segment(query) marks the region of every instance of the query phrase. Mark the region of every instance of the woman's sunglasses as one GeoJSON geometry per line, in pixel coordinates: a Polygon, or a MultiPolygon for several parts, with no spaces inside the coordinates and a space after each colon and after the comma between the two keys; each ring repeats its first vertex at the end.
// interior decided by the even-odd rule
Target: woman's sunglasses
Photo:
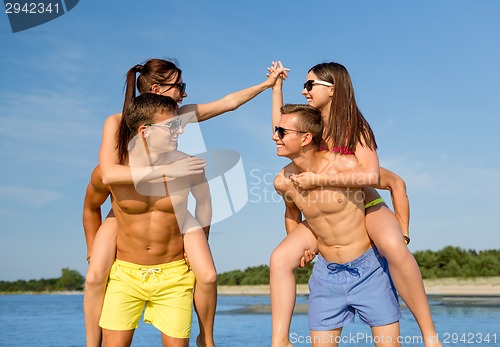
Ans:
{"type": "Polygon", "coordinates": [[[174,134],[178,132],[182,124],[182,122],[180,119],[176,119],[165,124],[159,123],[154,124],[150,123],[149,124],[145,124],[145,126],[155,126],[161,128],[170,132],[170,134],[174,134]]]}
{"type": "Polygon", "coordinates": [[[273,132],[277,133],[278,138],[281,140],[283,139],[287,132],[288,131],[293,131],[299,133],[308,133],[304,131],[301,131],[293,129],[289,129],[281,127],[275,126],[275,131],[273,132]]]}
{"type": "Polygon", "coordinates": [[[179,89],[180,94],[184,94],[186,90],[186,83],[176,83],[172,84],[160,84],[160,86],[166,86],[175,87],[179,89]]]}
{"type": "Polygon", "coordinates": [[[304,87],[307,91],[311,91],[314,85],[316,84],[326,86],[333,86],[333,84],[325,81],[317,80],[309,80],[304,83],[304,87]]]}

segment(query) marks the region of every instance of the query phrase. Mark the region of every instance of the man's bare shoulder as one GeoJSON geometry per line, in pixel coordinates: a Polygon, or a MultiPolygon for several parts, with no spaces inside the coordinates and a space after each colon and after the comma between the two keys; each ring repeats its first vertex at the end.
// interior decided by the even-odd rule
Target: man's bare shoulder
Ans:
{"type": "Polygon", "coordinates": [[[290,178],[289,177],[294,174],[298,174],[298,170],[294,163],[292,162],[283,168],[276,176],[274,180],[274,186],[278,193],[285,192],[291,188],[292,187],[290,178]]]}

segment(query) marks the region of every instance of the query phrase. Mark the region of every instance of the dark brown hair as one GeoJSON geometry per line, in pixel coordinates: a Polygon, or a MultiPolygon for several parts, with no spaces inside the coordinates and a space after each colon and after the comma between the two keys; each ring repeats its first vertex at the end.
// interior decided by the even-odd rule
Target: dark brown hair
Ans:
{"type": "Polygon", "coordinates": [[[321,112],[313,107],[308,105],[298,104],[286,104],[281,107],[281,114],[296,114],[299,116],[296,123],[297,129],[295,130],[311,133],[312,137],[312,141],[313,145],[319,148],[321,144],[322,140],[323,132],[323,123],[322,119],[321,112]]]}
{"type": "Polygon", "coordinates": [[[308,71],[313,72],[319,79],[334,84],[334,91],[330,106],[330,112],[324,133],[324,142],[332,141],[334,148],[344,148],[349,151],[354,151],[358,142],[363,146],[368,146],[371,150],[376,150],[377,146],[374,134],[369,124],[363,116],[356,103],[353,85],[347,69],[343,65],[333,62],[317,64],[308,71]]]}
{"type": "Polygon", "coordinates": [[[169,97],[150,93],[144,93],[134,98],[129,104],[122,116],[117,142],[119,151],[118,153],[120,164],[125,164],[128,156],[128,142],[137,134],[139,126],[150,123],[155,123],[155,117],[157,113],[165,111],[172,112],[177,109],[177,105],[176,101],[169,97]],[[121,132],[122,128],[127,128],[128,132],[121,132]],[[126,148],[124,152],[121,151],[122,148],[126,148]]]}

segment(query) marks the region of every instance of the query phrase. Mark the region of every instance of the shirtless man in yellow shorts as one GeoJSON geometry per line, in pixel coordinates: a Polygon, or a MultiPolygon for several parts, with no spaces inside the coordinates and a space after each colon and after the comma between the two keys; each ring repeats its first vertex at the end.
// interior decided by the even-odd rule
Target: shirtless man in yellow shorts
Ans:
{"type": "MultiPolygon", "coordinates": [[[[188,268],[184,259],[183,233],[200,226],[186,209],[189,191],[196,197],[210,197],[204,173],[170,180],[166,178],[141,186],[139,190],[133,185],[110,185],[109,190],[112,194],[112,205],[118,226],[116,259],[111,270],[100,321],[103,332],[104,346],[129,346],[145,305],[144,321],[152,324],[162,332],[162,346],[188,347],[192,316],[193,290],[195,276],[188,268]]],[[[176,150],[178,135],[182,133],[176,110],[177,105],[171,98],[154,94],[144,94],[135,98],[123,117],[135,137],[131,139],[118,137],[118,141],[126,141],[129,145],[129,166],[142,166],[166,164],[188,156],[176,150]]],[[[102,196],[96,199],[96,204],[102,201],[107,189],[96,168],[91,181],[93,191],[102,196]]]]}

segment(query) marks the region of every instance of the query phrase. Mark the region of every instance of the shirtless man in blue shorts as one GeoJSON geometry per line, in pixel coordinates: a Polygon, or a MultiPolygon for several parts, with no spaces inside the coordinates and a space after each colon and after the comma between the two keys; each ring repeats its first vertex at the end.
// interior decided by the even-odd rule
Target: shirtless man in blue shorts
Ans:
{"type": "Polygon", "coordinates": [[[364,198],[361,188],[331,187],[321,187],[306,191],[299,188],[290,180],[290,176],[304,172],[326,173],[343,171],[358,166],[355,157],[319,150],[323,131],[322,119],[319,111],[307,105],[285,105],[282,109],[282,115],[273,137],[277,145],[277,154],[293,160],[275,178],[275,188],[283,198],[286,206],[285,219],[287,226],[300,223],[303,215],[317,238],[319,255],[309,282],[310,293],[309,300],[309,321],[312,345],[337,347],[343,326],[352,322],[356,311],[362,321],[371,326],[374,341],[377,347],[388,346],[401,346],[399,342],[399,320],[401,316],[397,295],[388,270],[387,261],[381,257],[367,234],[365,227],[365,209],[363,205],[364,198]]]}

